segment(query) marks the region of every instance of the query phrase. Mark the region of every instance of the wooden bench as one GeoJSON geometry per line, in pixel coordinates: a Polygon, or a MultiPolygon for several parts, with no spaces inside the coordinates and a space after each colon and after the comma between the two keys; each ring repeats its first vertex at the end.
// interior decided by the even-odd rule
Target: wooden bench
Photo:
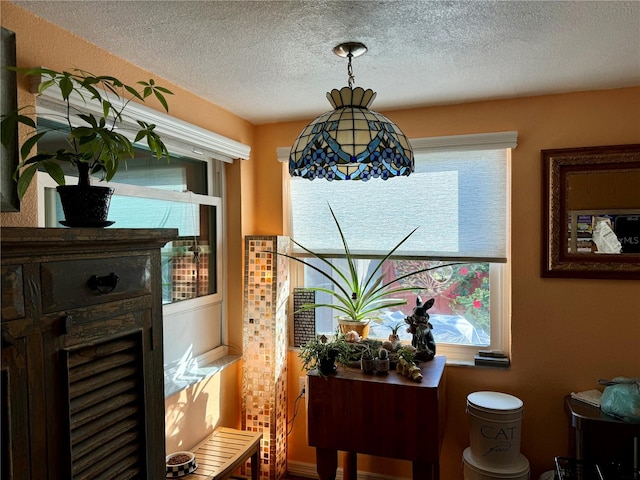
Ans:
{"type": "Polygon", "coordinates": [[[197,468],[194,472],[181,478],[187,480],[222,480],[234,478],[247,478],[232,476],[250,457],[251,461],[251,480],[258,480],[260,471],[259,456],[262,433],[239,430],[221,427],[214,431],[212,435],[195,447],[194,453],[196,458],[197,468]]]}

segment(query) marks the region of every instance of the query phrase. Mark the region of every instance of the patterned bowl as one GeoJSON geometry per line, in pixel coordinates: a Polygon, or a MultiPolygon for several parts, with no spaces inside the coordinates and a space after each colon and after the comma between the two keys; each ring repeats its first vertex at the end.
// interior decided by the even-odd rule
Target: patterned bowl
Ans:
{"type": "Polygon", "coordinates": [[[177,451],[179,452],[174,452],[166,456],[166,477],[171,478],[181,477],[194,472],[197,467],[195,456],[192,452],[186,451],[177,451]]]}

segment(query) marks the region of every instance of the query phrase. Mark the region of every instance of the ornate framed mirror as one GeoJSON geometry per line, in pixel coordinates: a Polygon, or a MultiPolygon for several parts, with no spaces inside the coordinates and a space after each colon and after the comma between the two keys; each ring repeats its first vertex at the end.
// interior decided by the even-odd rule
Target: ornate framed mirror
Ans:
{"type": "Polygon", "coordinates": [[[640,279],[640,144],[611,146],[542,150],[543,172],[543,246],[542,277],[640,279]]]}

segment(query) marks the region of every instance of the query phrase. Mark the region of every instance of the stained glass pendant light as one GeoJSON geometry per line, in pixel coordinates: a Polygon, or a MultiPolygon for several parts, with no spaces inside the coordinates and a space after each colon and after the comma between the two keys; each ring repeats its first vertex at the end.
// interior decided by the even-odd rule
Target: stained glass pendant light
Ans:
{"type": "Polygon", "coordinates": [[[353,88],[352,58],[360,56],[367,51],[366,45],[356,42],[348,42],[336,46],[333,50],[336,55],[348,59],[348,86],[327,93],[327,97],[334,109],[319,116],[304,128],[292,146],[289,159],[289,171],[291,176],[299,176],[312,180],[316,178],[330,180],[359,180],[366,181],[372,178],[380,178],[384,180],[396,176],[407,176],[414,171],[414,158],[412,149],[406,137],[397,125],[386,117],[368,109],[377,94],[370,89],[353,88]]]}

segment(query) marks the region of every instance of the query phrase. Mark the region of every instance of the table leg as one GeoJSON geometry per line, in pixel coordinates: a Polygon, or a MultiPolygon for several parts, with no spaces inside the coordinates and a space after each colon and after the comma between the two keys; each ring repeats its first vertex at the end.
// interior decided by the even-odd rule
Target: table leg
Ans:
{"type": "Polygon", "coordinates": [[[252,454],[250,459],[251,463],[251,479],[254,480],[259,480],[260,473],[259,468],[260,470],[259,461],[259,451],[257,451],[253,454],[252,454]]]}
{"type": "Polygon", "coordinates": [[[581,427],[575,427],[575,440],[574,444],[575,448],[575,458],[581,461],[585,460],[584,447],[585,442],[584,441],[585,438],[584,433],[581,427]]]}
{"type": "Polygon", "coordinates": [[[317,470],[320,480],[336,480],[336,472],[338,464],[337,450],[322,448],[316,448],[316,456],[317,470]]]}
{"type": "Polygon", "coordinates": [[[344,452],[343,463],[343,480],[357,480],[357,453],[353,452],[344,452]]]}
{"type": "Polygon", "coordinates": [[[413,480],[439,480],[439,464],[437,463],[433,464],[421,462],[413,462],[413,480]]]}

